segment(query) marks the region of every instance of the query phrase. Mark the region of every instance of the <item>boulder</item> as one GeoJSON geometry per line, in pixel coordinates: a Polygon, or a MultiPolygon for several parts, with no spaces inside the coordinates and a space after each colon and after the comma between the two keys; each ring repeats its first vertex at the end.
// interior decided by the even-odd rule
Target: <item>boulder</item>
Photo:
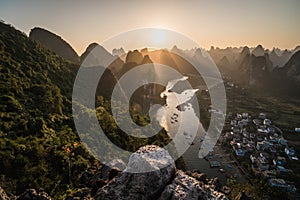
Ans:
{"type": "Polygon", "coordinates": [[[179,170],[178,170],[174,179],[171,184],[167,185],[161,195],[159,199],[160,200],[180,200],[185,199],[183,200],[203,199],[214,199],[223,200],[227,199],[225,195],[212,189],[209,185],[205,185],[194,178],[190,176],[179,170]]]}
{"type": "Polygon", "coordinates": [[[202,180],[207,181],[207,176],[198,171],[194,171],[185,173],[182,171],[175,168],[174,161],[166,150],[153,145],[141,147],[141,148],[130,156],[128,166],[123,172],[121,172],[106,185],[99,189],[94,197],[97,200],[112,200],[116,199],[125,200],[129,199],[132,200],[138,199],[139,200],[150,200],[154,199],[165,200],[214,199],[224,200],[227,199],[224,194],[214,189],[220,187],[218,179],[214,179],[210,181],[210,184],[206,184],[202,180]]]}
{"type": "Polygon", "coordinates": [[[166,186],[159,199],[160,200],[169,200],[190,199],[197,199],[203,196],[204,196],[204,192],[199,183],[197,180],[185,174],[181,171],[177,171],[176,175],[172,183],[166,186]]]}
{"type": "Polygon", "coordinates": [[[175,173],[176,168],[174,162],[172,158],[167,151],[159,147],[151,145],[141,147],[141,148],[130,156],[128,166],[124,171],[120,173],[111,181],[105,186],[99,189],[96,194],[94,198],[97,200],[102,200],[129,199],[157,199],[165,187],[172,179],[175,173]],[[144,173],[140,173],[144,171],[148,171],[144,173]]]}

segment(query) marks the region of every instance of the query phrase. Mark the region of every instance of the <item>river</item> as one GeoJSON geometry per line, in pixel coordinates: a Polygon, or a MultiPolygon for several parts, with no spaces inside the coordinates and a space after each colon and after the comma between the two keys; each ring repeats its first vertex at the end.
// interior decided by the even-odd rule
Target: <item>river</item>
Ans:
{"type": "Polygon", "coordinates": [[[172,92],[171,89],[178,83],[183,81],[187,79],[185,76],[184,78],[173,80],[169,82],[166,90],[160,94],[166,98],[166,105],[161,108],[157,114],[157,119],[160,123],[161,126],[165,128],[175,144],[177,150],[180,155],[183,155],[183,158],[189,170],[197,169],[203,173],[204,173],[210,178],[217,177],[224,186],[226,184],[226,180],[225,173],[220,172],[218,168],[211,168],[209,163],[206,159],[199,158],[199,151],[202,145],[203,138],[206,132],[203,127],[199,119],[196,115],[194,109],[198,109],[198,101],[193,96],[199,90],[185,90],[180,93],[172,92]],[[182,110],[178,110],[177,106],[181,104],[188,104],[182,110]],[[176,122],[174,122],[174,113],[176,113],[176,122]]]}

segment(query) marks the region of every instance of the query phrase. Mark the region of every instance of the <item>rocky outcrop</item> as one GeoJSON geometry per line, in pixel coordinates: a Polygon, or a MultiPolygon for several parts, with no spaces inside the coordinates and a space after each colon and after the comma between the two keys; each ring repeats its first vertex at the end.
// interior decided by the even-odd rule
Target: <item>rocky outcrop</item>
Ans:
{"type": "Polygon", "coordinates": [[[73,48],[63,39],[59,36],[49,31],[42,28],[37,27],[32,29],[29,35],[30,38],[38,42],[43,46],[48,49],[54,52],[67,60],[77,63],[79,62],[79,57],[73,48]]]}
{"type": "Polygon", "coordinates": [[[196,199],[216,199],[223,200],[227,199],[225,195],[213,189],[210,185],[206,185],[203,183],[190,176],[179,170],[178,170],[171,184],[168,184],[165,188],[160,197],[159,200],[167,200],[196,199]]]}
{"type": "MultiPolygon", "coordinates": [[[[154,145],[148,145],[141,148],[130,156],[128,164],[123,172],[118,171],[125,168],[121,160],[113,160],[109,169],[104,166],[92,167],[82,174],[82,187],[66,197],[67,200],[83,199],[110,200],[152,200],[156,199],[161,200],[192,200],[194,199],[211,200],[215,199],[220,200],[225,200],[228,198],[222,192],[221,185],[217,178],[209,180],[206,175],[197,170],[185,172],[176,169],[174,161],[168,152],[164,149],[154,145]]],[[[17,197],[9,198],[0,187],[0,200],[7,200],[11,199],[24,200],[51,200],[51,197],[41,189],[37,190],[33,189],[27,189],[24,193],[17,197]]]]}
{"type": "Polygon", "coordinates": [[[17,200],[51,200],[52,198],[45,192],[41,189],[37,191],[34,189],[29,189],[27,190],[22,194],[18,197],[17,196],[17,200]]]}
{"type": "Polygon", "coordinates": [[[0,200],[9,200],[10,199],[2,188],[0,186],[0,200]]]}
{"type": "Polygon", "coordinates": [[[216,190],[214,184],[219,185],[215,183],[207,184],[199,180],[206,180],[206,177],[197,172],[189,173],[198,178],[197,179],[181,171],[176,169],[173,160],[167,151],[159,147],[151,145],[140,148],[136,153],[132,154],[129,160],[128,167],[106,185],[98,190],[94,198],[99,200],[130,199],[142,199],[147,200],[158,199],[162,200],[197,199],[227,199],[225,195],[216,190]],[[137,173],[145,170],[149,172],[143,173],[137,173]]]}
{"type": "Polygon", "coordinates": [[[175,173],[175,165],[171,157],[168,152],[161,148],[154,146],[146,146],[139,149],[136,153],[132,154],[129,160],[128,166],[125,171],[121,173],[117,176],[105,186],[99,189],[94,199],[100,200],[105,199],[109,200],[120,199],[157,199],[160,195],[164,188],[171,180],[175,173]],[[144,171],[149,171],[145,173],[140,173],[144,171]]]}

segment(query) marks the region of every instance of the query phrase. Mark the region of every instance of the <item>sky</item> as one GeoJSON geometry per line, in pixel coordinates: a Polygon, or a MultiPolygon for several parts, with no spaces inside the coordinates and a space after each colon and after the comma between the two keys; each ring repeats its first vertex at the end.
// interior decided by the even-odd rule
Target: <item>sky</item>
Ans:
{"type": "Polygon", "coordinates": [[[261,44],[266,48],[271,49],[274,47],[278,47],[282,49],[291,49],[300,44],[300,27],[299,23],[300,15],[300,0],[253,0],[249,1],[235,0],[209,0],[205,1],[197,0],[182,1],[176,0],[150,0],[152,1],[132,0],[56,0],[49,1],[43,0],[0,0],[0,18],[7,23],[11,24],[16,28],[28,34],[33,27],[41,27],[57,34],[70,43],[73,48],[80,54],[84,51],[89,44],[93,42],[101,43],[111,37],[127,31],[142,28],[161,28],[175,31],[187,36],[198,43],[202,47],[208,49],[212,46],[223,48],[230,46],[247,46],[252,47],[261,44]]]}

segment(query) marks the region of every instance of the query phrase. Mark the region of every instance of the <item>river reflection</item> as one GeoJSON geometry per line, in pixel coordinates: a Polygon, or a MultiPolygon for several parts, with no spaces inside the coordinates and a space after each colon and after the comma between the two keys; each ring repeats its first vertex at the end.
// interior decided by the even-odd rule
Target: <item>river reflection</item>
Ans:
{"type": "Polygon", "coordinates": [[[190,89],[184,90],[179,93],[172,91],[176,84],[180,84],[179,82],[187,80],[188,77],[182,77],[182,78],[173,80],[168,82],[166,88],[160,95],[161,97],[166,99],[166,104],[157,110],[156,118],[160,125],[162,127],[166,130],[169,136],[173,141],[175,145],[177,151],[181,156],[183,153],[183,158],[185,162],[190,170],[194,169],[198,169],[202,172],[207,174],[210,177],[214,177],[218,176],[221,182],[225,184],[226,180],[225,176],[218,171],[218,169],[209,167],[209,163],[200,155],[200,150],[207,144],[202,142],[205,138],[206,132],[196,114],[195,110],[198,109],[199,101],[195,98],[195,93],[199,91],[199,89],[190,89]]]}

